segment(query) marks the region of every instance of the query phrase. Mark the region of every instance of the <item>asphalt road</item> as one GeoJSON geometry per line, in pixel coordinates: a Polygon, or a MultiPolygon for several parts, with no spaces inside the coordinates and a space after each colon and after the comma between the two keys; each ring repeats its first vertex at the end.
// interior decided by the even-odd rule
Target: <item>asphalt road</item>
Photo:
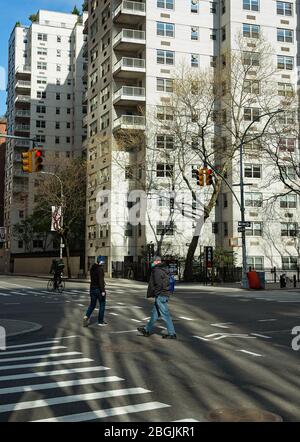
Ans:
{"type": "Polygon", "coordinates": [[[8,339],[6,351],[0,351],[0,421],[34,421],[43,420],[66,421],[146,422],[206,421],[210,411],[221,409],[235,409],[237,414],[241,408],[262,409],[281,416],[284,421],[300,421],[300,352],[292,349],[292,329],[300,324],[300,291],[287,294],[273,293],[240,292],[220,289],[178,287],[170,305],[178,340],[165,340],[160,337],[165,332],[164,323],[158,321],[156,331],[149,339],[139,335],[135,328],[147,322],[153,302],[145,299],[145,286],[127,281],[114,281],[108,285],[106,319],[109,324],[105,327],[97,326],[97,311],[89,328],[82,328],[82,318],[89,303],[88,284],[69,282],[63,295],[47,293],[46,281],[33,278],[0,276],[0,319],[14,319],[40,323],[43,327],[37,332],[8,339]]]}

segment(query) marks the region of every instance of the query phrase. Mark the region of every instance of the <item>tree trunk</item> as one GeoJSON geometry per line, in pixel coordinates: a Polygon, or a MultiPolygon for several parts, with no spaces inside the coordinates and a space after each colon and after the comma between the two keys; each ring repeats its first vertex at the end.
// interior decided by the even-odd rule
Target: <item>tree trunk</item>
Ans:
{"type": "Polygon", "coordinates": [[[191,243],[190,243],[185,263],[184,276],[184,281],[189,282],[193,281],[193,262],[196,249],[198,244],[199,236],[193,236],[191,243]]]}

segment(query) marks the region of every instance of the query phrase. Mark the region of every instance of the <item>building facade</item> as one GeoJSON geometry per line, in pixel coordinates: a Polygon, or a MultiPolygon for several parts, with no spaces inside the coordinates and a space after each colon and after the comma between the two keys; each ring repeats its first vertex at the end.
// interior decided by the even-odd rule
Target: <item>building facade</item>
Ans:
{"type": "MultiPolygon", "coordinates": [[[[82,80],[85,67],[85,60],[83,54],[83,46],[84,42],[83,27],[84,16],[39,10],[28,28],[17,22],[9,41],[9,55],[7,109],[7,130],[9,134],[24,138],[19,140],[13,140],[7,143],[6,159],[5,204],[5,225],[7,229],[7,249],[10,254],[25,253],[25,243],[13,235],[13,226],[25,219],[31,214],[36,202],[36,190],[39,184],[39,174],[27,174],[21,171],[21,153],[32,147],[32,139],[36,140],[37,145],[43,150],[45,170],[48,164],[67,160],[75,155],[81,155],[85,133],[82,122],[85,110],[82,102],[86,87],[82,80]]],[[[43,250],[41,241],[34,237],[29,251],[36,252],[43,250]]],[[[49,250],[56,248],[53,243],[49,250]]]]}
{"type": "MultiPolygon", "coordinates": [[[[151,132],[150,114],[163,112],[170,99],[170,82],[182,64],[192,69],[221,69],[223,55],[237,50],[237,35],[253,46],[253,39],[263,35],[272,45],[279,95],[283,88],[297,90],[297,16],[296,2],[249,0],[202,1],[198,0],[112,1],[89,0],[84,3],[88,14],[84,32],[89,36],[85,50],[88,55],[88,69],[85,78],[88,83],[88,91],[85,97],[88,110],[84,123],[89,135],[85,144],[88,161],[87,228],[86,237],[88,264],[99,254],[108,256],[108,270],[111,274],[119,263],[135,263],[147,258],[148,245],[157,241],[157,235],[165,229],[166,234],[162,244],[162,253],[184,258],[195,228],[195,219],[184,218],[166,229],[170,204],[162,201],[161,193],[158,197],[156,189],[177,190],[170,185],[172,154],[150,161],[151,146],[142,143],[130,151],[120,149],[120,140],[132,137],[132,130],[151,132]],[[132,226],[129,213],[133,202],[128,200],[131,190],[147,189],[147,209],[144,222],[132,226]],[[155,216],[167,209],[165,221],[157,220],[155,216]],[[153,179],[156,185],[149,187],[153,179]],[[152,173],[149,181],[149,169],[152,173]]],[[[299,196],[287,193],[282,183],[270,183],[268,166],[262,156],[250,152],[244,157],[243,175],[246,181],[246,219],[252,223],[247,232],[248,264],[256,269],[273,267],[294,269],[298,266],[299,246],[299,196]],[[265,205],[274,194],[282,194],[269,211],[265,205]]],[[[241,209],[224,183],[218,203],[200,234],[197,257],[207,244],[235,252],[237,265],[241,266],[242,254],[239,242],[238,224],[241,209]]],[[[233,185],[239,182],[239,167],[236,161],[227,181],[233,185]]],[[[162,138],[156,138],[156,143],[169,143],[165,133],[162,138]]],[[[298,144],[295,140],[294,153],[299,156],[298,144]]],[[[233,187],[239,199],[240,195],[238,187],[233,187]]],[[[248,110],[243,109],[247,121],[248,110]]],[[[191,169],[190,180],[194,180],[191,169]]]]}
{"type": "MultiPolygon", "coordinates": [[[[6,139],[0,137],[0,227],[4,227],[4,198],[5,178],[5,161],[6,143],[6,139]]],[[[5,118],[0,118],[0,134],[6,134],[6,126],[7,128],[6,120],[5,118]]]]}

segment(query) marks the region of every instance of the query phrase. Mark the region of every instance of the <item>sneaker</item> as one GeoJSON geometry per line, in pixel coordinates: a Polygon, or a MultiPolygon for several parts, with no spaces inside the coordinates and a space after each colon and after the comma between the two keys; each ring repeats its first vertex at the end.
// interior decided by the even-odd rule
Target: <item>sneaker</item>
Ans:
{"type": "Polygon", "coordinates": [[[98,322],[98,326],[104,326],[108,325],[108,323],[104,321],[99,323],[98,322]]]}
{"type": "Polygon", "coordinates": [[[83,327],[88,327],[89,326],[89,322],[90,322],[88,317],[84,317],[83,320],[83,327]]]}
{"type": "Polygon", "coordinates": [[[146,331],[144,327],[138,327],[137,330],[141,333],[142,333],[143,336],[149,337],[150,335],[151,334],[147,331],[146,331]]]}
{"type": "Polygon", "coordinates": [[[177,339],[177,338],[176,334],[171,335],[167,334],[165,334],[161,336],[163,337],[161,338],[166,339],[177,339]]]}

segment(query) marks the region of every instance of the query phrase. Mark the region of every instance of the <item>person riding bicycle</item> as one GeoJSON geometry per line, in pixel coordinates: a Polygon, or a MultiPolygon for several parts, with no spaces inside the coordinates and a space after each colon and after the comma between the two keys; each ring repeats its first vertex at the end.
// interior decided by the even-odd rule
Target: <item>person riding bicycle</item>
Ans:
{"type": "Polygon", "coordinates": [[[50,270],[50,274],[54,274],[53,281],[54,279],[54,290],[57,290],[59,284],[61,283],[62,279],[62,273],[64,269],[64,263],[62,259],[56,260],[54,259],[52,262],[51,268],[50,270]]]}

